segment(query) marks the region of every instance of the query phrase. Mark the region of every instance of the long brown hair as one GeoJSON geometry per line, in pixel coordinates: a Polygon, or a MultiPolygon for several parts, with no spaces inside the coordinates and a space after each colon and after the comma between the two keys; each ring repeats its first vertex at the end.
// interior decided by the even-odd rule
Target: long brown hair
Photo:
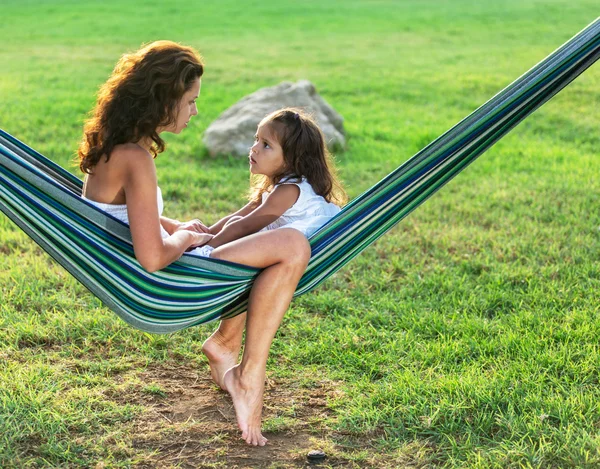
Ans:
{"type": "Polygon", "coordinates": [[[157,132],[157,128],[168,126],[175,122],[179,100],[193,85],[194,81],[203,75],[202,57],[193,49],[170,41],[156,41],[131,54],[123,55],[115,67],[111,76],[99,91],[96,105],[84,127],[84,135],[78,150],[79,166],[84,173],[90,173],[103,155],[108,160],[115,146],[122,143],[136,142],[143,138],[149,137],[154,143],[151,149],[154,157],[165,149],[165,144],[157,132]]]}
{"type": "Polygon", "coordinates": [[[323,133],[313,118],[301,109],[295,108],[285,108],[267,115],[258,126],[267,125],[274,134],[282,148],[284,163],[279,173],[271,178],[264,175],[252,175],[249,199],[255,203],[260,203],[264,192],[269,192],[284,179],[298,182],[304,177],[315,192],[329,202],[342,206],[347,202],[347,196],[338,178],[332,161],[332,157],[327,148],[323,133]]]}

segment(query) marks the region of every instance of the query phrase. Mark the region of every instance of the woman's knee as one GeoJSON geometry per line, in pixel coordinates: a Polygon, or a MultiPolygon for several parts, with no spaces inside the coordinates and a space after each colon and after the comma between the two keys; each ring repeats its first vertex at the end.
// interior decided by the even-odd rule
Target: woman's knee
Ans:
{"type": "Polygon", "coordinates": [[[281,228],[251,235],[216,248],[211,254],[211,258],[231,261],[263,268],[278,264],[282,264],[295,270],[304,270],[309,262],[311,254],[311,249],[307,239],[300,231],[290,228],[281,228]]]}
{"type": "Polygon", "coordinates": [[[281,231],[285,233],[286,238],[285,242],[288,247],[286,258],[290,264],[297,265],[303,268],[305,268],[309,261],[311,256],[311,248],[307,239],[300,231],[293,229],[281,229],[281,231]]]}

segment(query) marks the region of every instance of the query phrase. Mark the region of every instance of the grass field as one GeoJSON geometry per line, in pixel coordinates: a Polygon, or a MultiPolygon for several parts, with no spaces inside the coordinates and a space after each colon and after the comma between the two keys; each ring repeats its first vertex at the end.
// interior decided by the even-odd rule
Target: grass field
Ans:
{"type": "MultiPolygon", "coordinates": [[[[262,449],[247,448],[239,439],[230,400],[210,384],[208,366],[199,349],[214,323],[164,337],[138,332],[121,321],[0,214],[0,468],[41,467],[301,467],[308,449],[321,448],[329,455],[322,467],[567,468],[600,467],[600,177],[600,68],[596,65],[524,122],[417,211],[314,292],[295,300],[276,338],[268,368],[265,426],[272,445],[262,449]]],[[[0,6],[0,127],[76,173],[72,163],[85,117],[95,101],[95,93],[121,55],[155,39],[173,39],[199,48],[207,62],[197,116],[183,135],[167,137],[168,150],[156,160],[168,217],[214,220],[240,207],[248,176],[246,160],[208,157],[200,134],[222,111],[257,88],[308,78],[344,118],[349,149],[336,158],[350,196],[358,195],[598,17],[597,0],[505,0],[500,2],[355,0],[238,2],[3,0],[0,6]]]]}

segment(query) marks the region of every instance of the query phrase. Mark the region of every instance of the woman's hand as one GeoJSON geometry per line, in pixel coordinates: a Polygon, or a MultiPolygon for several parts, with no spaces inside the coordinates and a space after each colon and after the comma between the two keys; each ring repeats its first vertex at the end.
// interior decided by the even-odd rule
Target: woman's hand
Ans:
{"type": "Polygon", "coordinates": [[[200,233],[192,231],[189,232],[193,235],[193,241],[191,245],[190,246],[191,248],[195,248],[207,244],[213,237],[213,235],[208,233],[200,233]]]}
{"type": "Polygon", "coordinates": [[[174,232],[182,230],[190,231],[198,233],[206,233],[210,234],[209,228],[204,225],[200,220],[196,219],[183,223],[179,223],[177,227],[175,228],[174,232]]]}

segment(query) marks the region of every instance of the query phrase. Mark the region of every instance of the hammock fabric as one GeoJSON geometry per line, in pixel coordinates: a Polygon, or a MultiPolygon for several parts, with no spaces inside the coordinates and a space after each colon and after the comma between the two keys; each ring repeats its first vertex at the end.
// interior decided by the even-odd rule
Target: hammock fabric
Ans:
{"type": "MultiPolygon", "coordinates": [[[[180,260],[156,273],[147,273],[135,259],[128,226],[81,199],[82,181],[7,133],[0,129],[0,209],[58,262],[123,319],[136,328],[155,333],[167,333],[220,318],[232,317],[245,311],[249,292],[258,270],[242,265],[184,254],[180,260]]],[[[600,57],[600,17],[541,62],[371,188],[353,200],[333,219],[309,239],[312,249],[311,260],[297,288],[296,296],[314,288],[356,256],[422,203],[526,117],[572,81],[600,57]]]]}

